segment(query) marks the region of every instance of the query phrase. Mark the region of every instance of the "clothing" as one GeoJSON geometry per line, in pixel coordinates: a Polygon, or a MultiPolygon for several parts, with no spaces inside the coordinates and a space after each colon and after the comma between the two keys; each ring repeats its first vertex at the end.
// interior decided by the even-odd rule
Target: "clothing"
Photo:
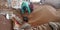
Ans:
{"type": "Polygon", "coordinates": [[[29,6],[32,13],[33,9],[34,8],[32,3],[31,2],[29,6]]]}
{"type": "Polygon", "coordinates": [[[22,29],[27,30],[31,30],[31,25],[27,23],[26,23],[22,25],[20,30],[22,29]]]}
{"type": "Polygon", "coordinates": [[[22,14],[24,14],[25,9],[27,9],[29,15],[31,12],[31,11],[29,7],[29,3],[25,1],[23,1],[21,7],[22,14]]]}

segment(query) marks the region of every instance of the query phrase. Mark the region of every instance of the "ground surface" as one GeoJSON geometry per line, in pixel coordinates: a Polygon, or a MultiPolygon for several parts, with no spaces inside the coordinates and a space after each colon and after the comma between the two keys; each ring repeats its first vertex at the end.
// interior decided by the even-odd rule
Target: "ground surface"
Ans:
{"type": "MultiPolygon", "coordinates": [[[[47,23],[51,21],[59,21],[55,19],[57,18],[58,19],[57,15],[56,17],[56,11],[59,17],[60,15],[60,10],[55,11],[53,11],[57,9],[52,8],[54,9],[49,9],[49,6],[47,5],[44,6],[40,5],[34,5],[34,10],[29,16],[28,14],[29,22],[32,26],[42,25],[41,24],[47,23]],[[54,10],[52,11],[49,10],[54,10]],[[47,8],[47,6],[48,6],[48,7],[47,8]],[[45,9],[45,7],[46,7],[46,8],[45,9]],[[45,12],[45,10],[46,10],[46,11],[45,12]],[[54,14],[53,15],[53,13],[54,13],[54,14]]],[[[14,9],[10,9],[12,12],[14,10],[15,13],[18,17],[22,18],[19,10],[17,11],[15,11],[14,9]]],[[[1,17],[0,20],[3,19],[5,19],[6,21],[5,17],[1,16],[0,17],[1,17]]],[[[7,8],[3,7],[6,9],[9,9],[7,8]]]]}

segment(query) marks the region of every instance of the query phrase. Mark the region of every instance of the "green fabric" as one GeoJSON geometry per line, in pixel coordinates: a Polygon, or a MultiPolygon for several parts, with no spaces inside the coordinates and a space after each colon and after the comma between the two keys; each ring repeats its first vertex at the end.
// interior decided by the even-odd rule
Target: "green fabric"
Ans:
{"type": "Polygon", "coordinates": [[[29,7],[28,2],[23,1],[21,6],[22,12],[22,14],[24,14],[24,10],[23,7],[26,7],[29,15],[31,12],[29,7]]]}

